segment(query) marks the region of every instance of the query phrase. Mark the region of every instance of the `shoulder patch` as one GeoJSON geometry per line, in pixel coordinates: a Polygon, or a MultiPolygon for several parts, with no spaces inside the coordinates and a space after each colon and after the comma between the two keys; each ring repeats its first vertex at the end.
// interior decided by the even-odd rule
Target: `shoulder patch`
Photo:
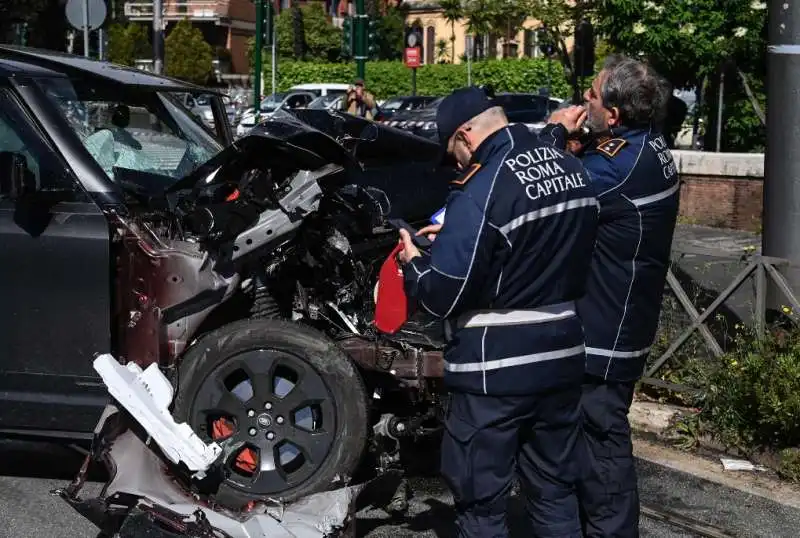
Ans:
{"type": "Polygon", "coordinates": [[[597,150],[602,153],[609,157],[613,157],[617,155],[620,150],[627,144],[627,141],[621,138],[617,138],[613,139],[607,140],[597,145],[597,150]]]}
{"type": "Polygon", "coordinates": [[[467,183],[478,171],[481,167],[481,164],[477,163],[473,163],[458,179],[452,181],[451,184],[458,185],[463,185],[467,183]]]}

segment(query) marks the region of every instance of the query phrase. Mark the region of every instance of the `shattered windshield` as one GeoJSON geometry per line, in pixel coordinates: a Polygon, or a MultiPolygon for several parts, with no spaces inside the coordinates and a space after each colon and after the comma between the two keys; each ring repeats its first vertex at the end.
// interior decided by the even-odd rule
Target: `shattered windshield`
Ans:
{"type": "Polygon", "coordinates": [[[126,172],[141,172],[161,175],[176,179],[186,176],[221,151],[221,147],[173,96],[152,90],[115,85],[103,87],[76,79],[42,78],[36,82],[63,115],[88,151],[110,178],[115,180],[115,170],[122,169],[126,172]]]}

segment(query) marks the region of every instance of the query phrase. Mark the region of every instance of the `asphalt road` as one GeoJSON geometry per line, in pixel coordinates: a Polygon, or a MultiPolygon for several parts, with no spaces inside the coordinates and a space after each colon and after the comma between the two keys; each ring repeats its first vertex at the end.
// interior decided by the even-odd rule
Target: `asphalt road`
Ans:
{"type": "MultiPolygon", "coordinates": [[[[1,442],[0,450],[0,538],[96,538],[96,529],[59,499],[48,494],[53,488],[66,486],[79,467],[82,456],[64,447],[14,442],[1,442]]],[[[800,511],[650,463],[639,460],[640,488],[643,504],[671,510],[723,528],[734,536],[745,538],[795,538],[800,527],[800,511]]],[[[397,537],[452,537],[452,499],[443,484],[434,476],[416,476],[410,482],[413,494],[408,515],[401,518],[392,518],[381,510],[367,507],[360,511],[357,526],[358,536],[362,538],[397,537]]],[[[641,517],[641,534],[642,538],[675,538],[696,536],[672,526],[641,517]]],[[[521,502],[513,498],[509,521],[513,537],[531,536],[527,530],[521,502]]],[[[87,493],[97,492],[101,484],[94,482],[87,485],[87,493]]]]}

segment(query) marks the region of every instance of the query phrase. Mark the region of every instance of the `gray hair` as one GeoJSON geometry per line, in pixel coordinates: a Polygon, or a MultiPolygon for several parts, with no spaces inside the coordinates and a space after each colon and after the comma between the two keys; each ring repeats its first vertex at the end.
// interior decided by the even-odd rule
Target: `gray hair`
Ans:
{"type": "Polygon", "coordinates": [[[499,125],[504,125],[508,123],[507,117],[504,110],[501,106],[493,106],[484,111],[466,122],[465,126],[481,129],[485,129],[497,127],[499,125]]]}
{"type": "Polygon", "coordinates": [[[666,116],[668,103],[671,93],[670,85],[648,64],[622,55],[613,55],[606,59],[603,69],[607,75],[601,87],[601,95],[604,107],[609,109],[616,107],[620,114],[620,124],[627,127],[660,126],[666,116]]]}

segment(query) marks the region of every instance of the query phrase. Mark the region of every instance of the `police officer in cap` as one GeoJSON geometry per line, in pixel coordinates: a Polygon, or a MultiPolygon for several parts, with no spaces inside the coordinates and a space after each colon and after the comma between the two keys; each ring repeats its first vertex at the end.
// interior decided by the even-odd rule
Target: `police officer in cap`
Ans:
{"type": "Polygon", "coordinates": [[[419,231],[436,234],[430,252],[420,252],[407,232],[400,231],[404,248],[399,255],[407,294],[422,308],[446,322],[445,381],[451,393],[442,448],[441,470],[454,494],[459,537],[507,537],[506,508],[514,474],[518,470],[536,537],[580,537],[577,502],[573,494],[577,463],[573,452],[579,435],[581,386],[585,356],[583,331],[574,302],[583,295],[596,231],[598,210],[589,179],[578,159],[539,141],[524,125],[510,125],[502,108],[493,104],[482,90],[472,87],[458,90],[444,99],[436,111],[440,142],[462,171],[447,200],[443,223],[419,231]]]}
{"type": "Polygon", "coordinates": [[[579,152],[590,177],[600,206],[600,221],[586,296],[578,302],[578,312],[585,327],[587,350],[586,375],[583,398],[585,440],[588,451],[584,476],[579,490],[586,537],[616,537],[633,538],[638,536],[639,502],[628,415],[636,382],[642,375],[648,354],[656,333],[679,202],[679,178],[665,135],[657,129],[664,119],[670,94],[668,84],[649,66],[639,61],[621,56],[612,56],[585,93],[586,107],[573,107],[553,113],[550,124],[541,132],[542,139],[564,149],[568,137],[579,132],[584,122],[592,136],[591,142],[579,152]]]}

